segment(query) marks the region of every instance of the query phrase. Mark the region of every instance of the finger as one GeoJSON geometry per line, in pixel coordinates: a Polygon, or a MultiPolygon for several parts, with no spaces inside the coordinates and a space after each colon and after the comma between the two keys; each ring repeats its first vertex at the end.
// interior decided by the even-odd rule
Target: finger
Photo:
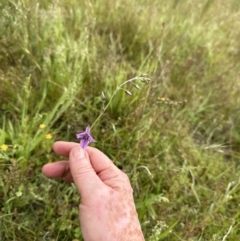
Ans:
{"type": "Polygon", "coordinates": [[[103,189],[105,185],[102,182],[94,170],[90,160],[89,157],[88,153],[78,145],[77,147],[73,147],[70,152],[69,157],[69,163],[73,179],[76,186],[83,199],[89,200],[89,197],[94,197],[93,193],[95,193],[98,191],[103,189]]]}
{"type": "MultiPolygon", "coordinates": [[[[119,173],[121,173],[121,172],[112,162],[106,155],[96,148],[90,147],[88,147],[84,150],[86,150],[91,161],[92,166],[96,173],[99,173],[111,167],[112,168],[119,173]]],[[[59,141],[54,143],[53,148],[56,153],[56,154],[61,155],[67,157],[69,156],[71,149],[75,147],[79,147],[79,145],[78,143],[70,142],[59,141]]]]}
{"type": "Polygon", "coordinates": [[[61,156],[63,156],[68,157],[71,149],[76,146],[79,146],[79,144],[74,142],[66,142],[62,141],[58,141],[53,144],[53,149],[55,153],[61,156]]]}
{"type": "Polygon", "coordinates": [[[69,169],[69,162],[67,161],[60,161],[58,162],[45,164],[42,168],[42,173],[46,176],[50,178],[58,178],[63,177],[63,179],[64,180],[68,182],[73,182],[73,179],[71,173],[69,169]],[[66,174],[66,176],[62,177],[64,176],[62,175],[66,174]],[[65,172],[68,171],[67,173],[65,172]]]}

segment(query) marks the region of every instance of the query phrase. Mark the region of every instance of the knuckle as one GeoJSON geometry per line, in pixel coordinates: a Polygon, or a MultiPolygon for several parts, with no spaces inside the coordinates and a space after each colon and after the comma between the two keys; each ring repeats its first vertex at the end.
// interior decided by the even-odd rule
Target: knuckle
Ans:
{"type": "Polygon", "coordinates": [[[133,193],[133,189],[131,185],[130,180],[127,174],[123,172],[122,173],[123,183],[124,189],[128,190],[128,192],[133,193]]]}
{"type": "Polygon", "coordinates": [[[124,181],[128,183],[130,183],[130,181],[128,175],[126,173],[122,172],[122,176],[124,181]]]}

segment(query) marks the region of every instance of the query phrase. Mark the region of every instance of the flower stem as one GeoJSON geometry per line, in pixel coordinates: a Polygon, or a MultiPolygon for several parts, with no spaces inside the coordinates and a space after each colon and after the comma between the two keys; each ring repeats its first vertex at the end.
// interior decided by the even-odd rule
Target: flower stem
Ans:
{"type": "Polygon", "coordinates": [[[118,86],[117,86],[116,90],[115,90],[110,98],[110,99],[107,104],[103,110],[99,115],[91,126],[91,130],[99,120],[103,114],[104,114],[106,110],[109,106],[118,90],[122,89],[122,86],[128,83],[140,78],[142,76],[138,76],[136,77],[135,77],[131,79],[127,80],[118,86]]]}

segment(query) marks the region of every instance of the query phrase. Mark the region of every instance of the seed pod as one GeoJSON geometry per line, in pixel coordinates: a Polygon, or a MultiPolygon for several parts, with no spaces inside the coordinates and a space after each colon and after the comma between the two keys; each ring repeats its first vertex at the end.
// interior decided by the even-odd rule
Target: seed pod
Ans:
{"type": "Polygon", "coordinates": [[[103,91],[101,93],[101,97],[102,101],[105,101],[106,97],[105,99],[105,95],[103,91]]]}
{"type": "Polygon", "coordinates": [[[125,93],[132,96],[132,94],[129,90],[125,90],[125,93]]]}
{"type": "Polygon", "coordinates": [[[136,88],[140,90],[140,89],[139,85],[138,85],[134,83],[132,83],[136,88]]]}

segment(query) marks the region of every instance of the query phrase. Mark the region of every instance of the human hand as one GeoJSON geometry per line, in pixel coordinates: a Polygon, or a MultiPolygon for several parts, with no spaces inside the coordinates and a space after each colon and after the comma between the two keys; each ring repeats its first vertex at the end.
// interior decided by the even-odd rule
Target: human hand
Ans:
{"type": "Polygon", "coordinates": [[[119,170],[106,155],[96,148],[90,147],[82,149],[78,143],[62,142],[56,142],[53,147],[54,151],[59,155],[68,157],[70,161],[61,161],[44,165],[42,169],[43,174],[51,178],[63,177],[62,176],[70,166],[70,170],[64,178],[65,181],[74,182],[81,196],[81,203],[79,206],[80,226],[82,231],[83,237],[85,241],[144,241],[144,239],[135,206],[133,196],[133,191],[128,178],[126,174],[119,170]]]}

